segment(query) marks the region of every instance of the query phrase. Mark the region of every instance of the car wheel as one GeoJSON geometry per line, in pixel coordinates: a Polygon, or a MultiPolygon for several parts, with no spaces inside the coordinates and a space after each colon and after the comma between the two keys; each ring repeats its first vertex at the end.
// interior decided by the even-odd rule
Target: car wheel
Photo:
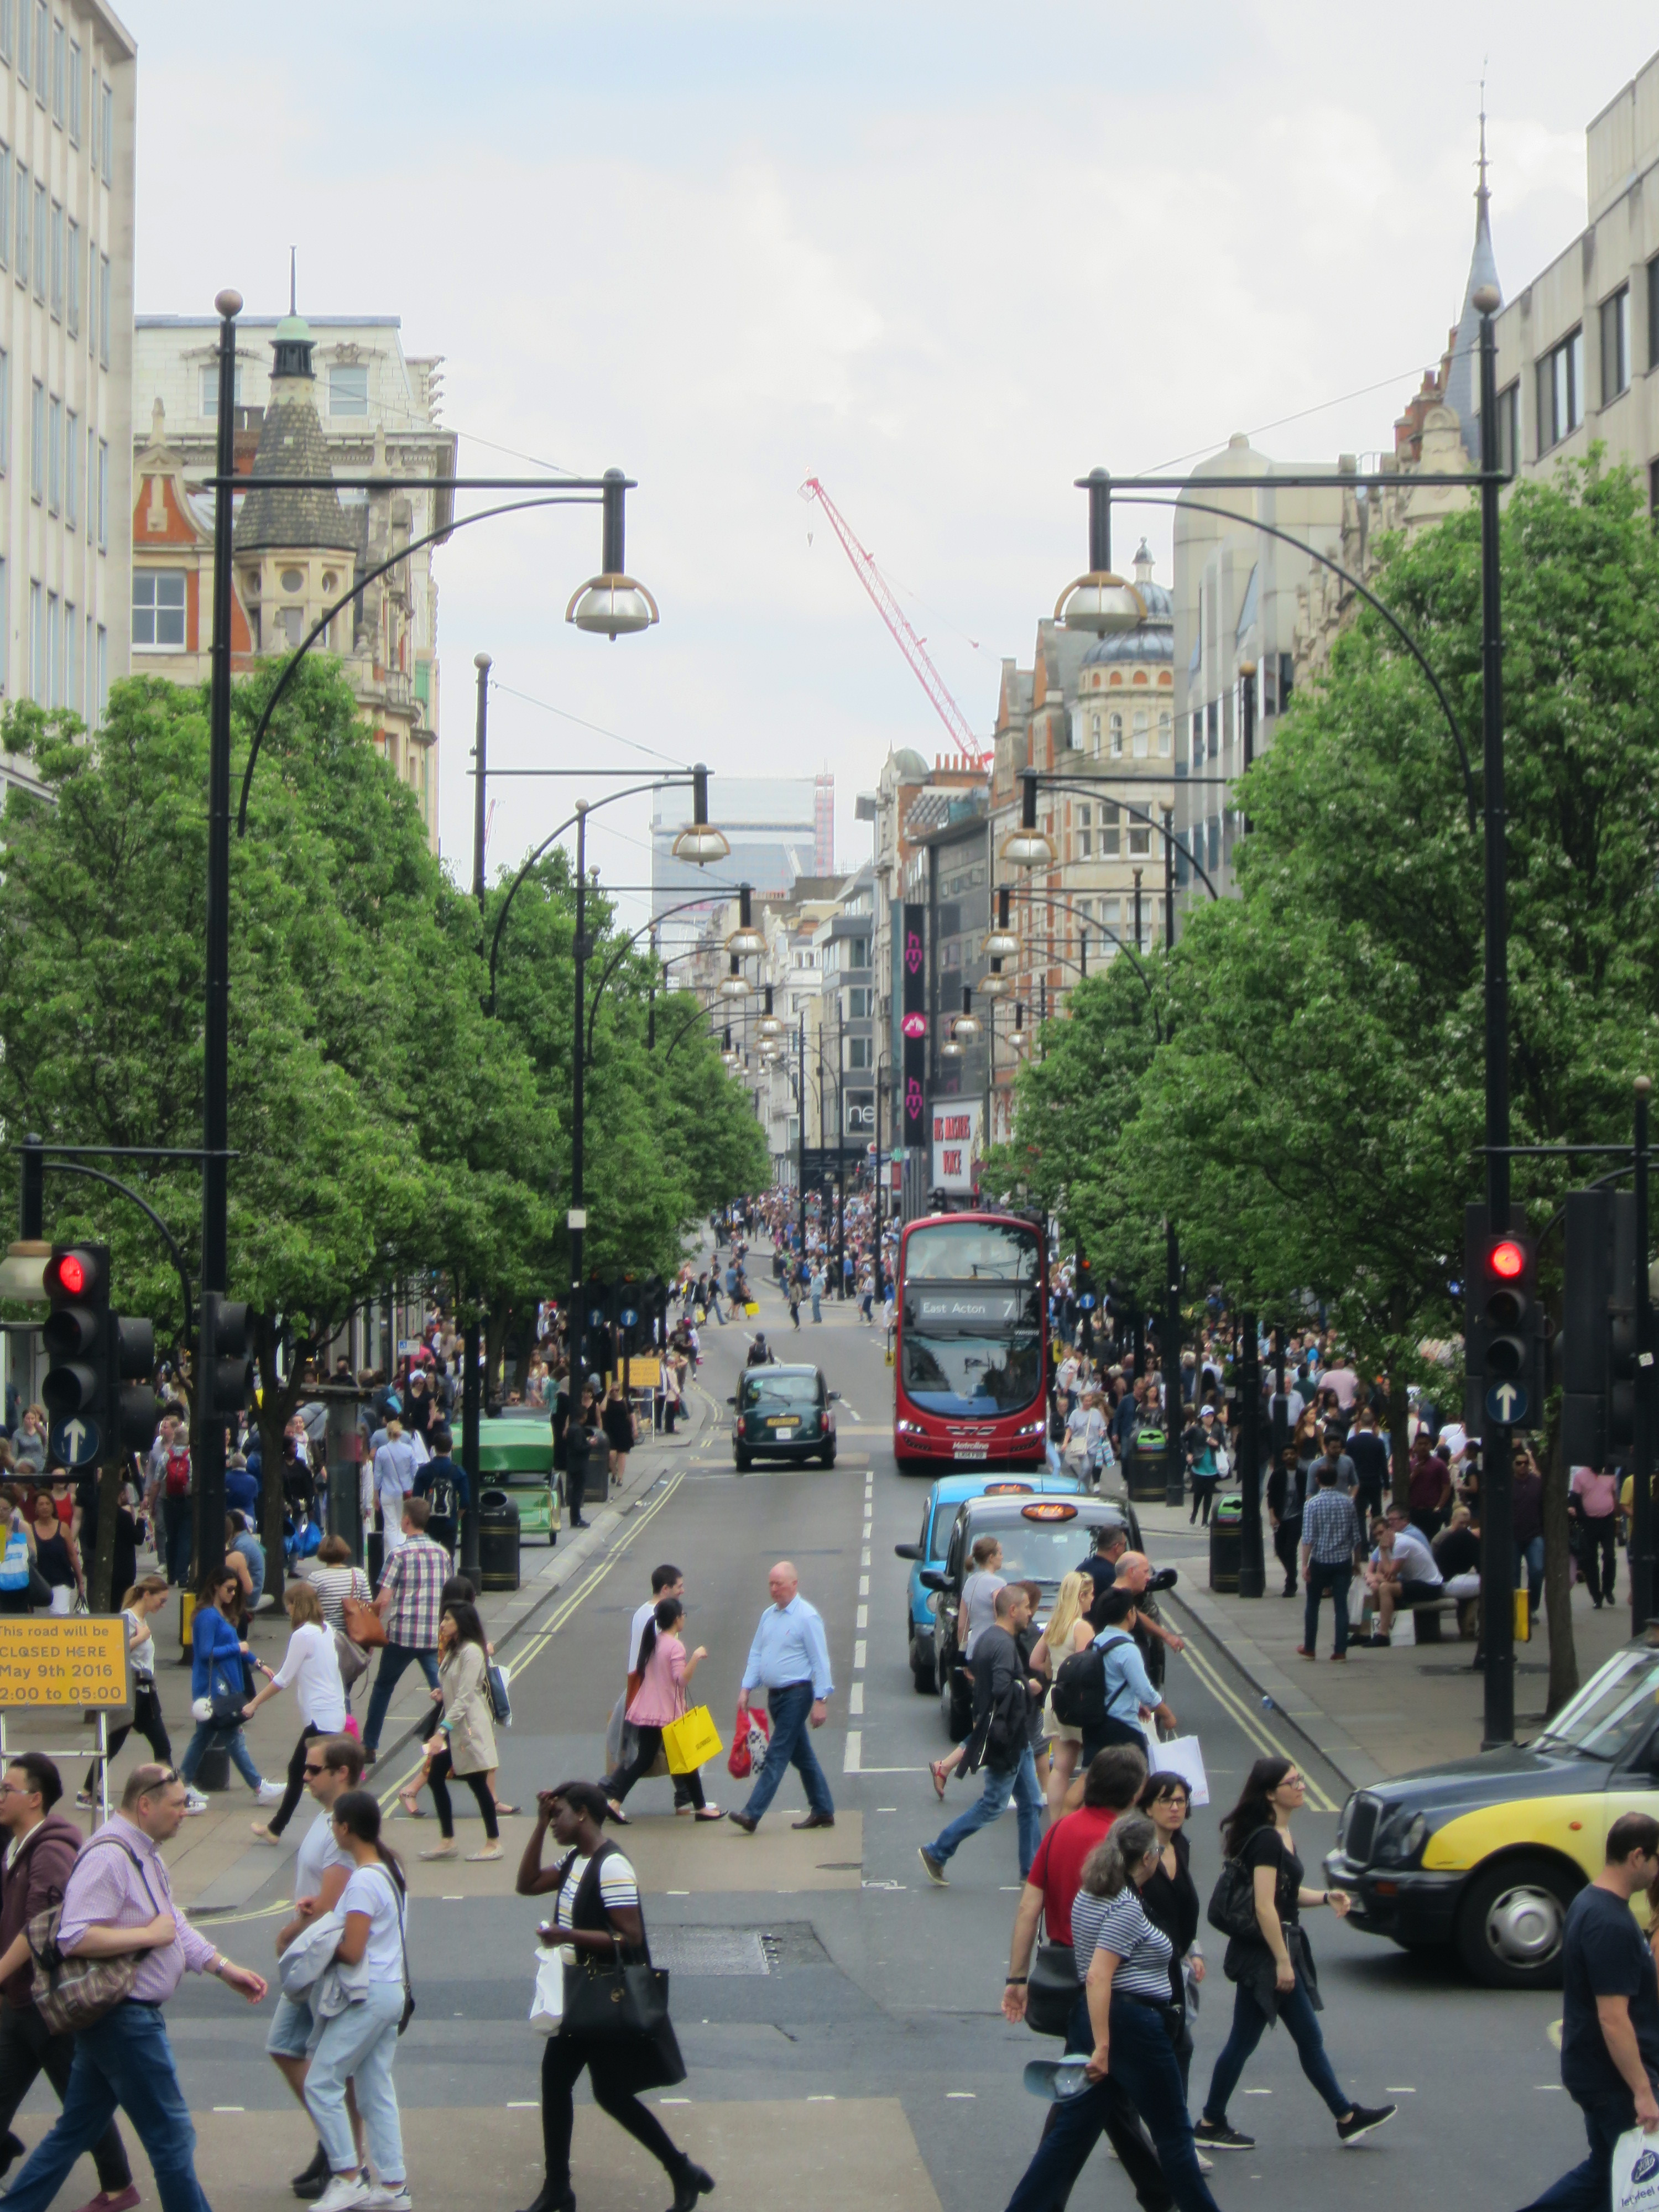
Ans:
{"type": "Polygon", "coordinates": [[[932,1694],[936,1686],[934,1663],[931,1650],[922,1656],[922,1647],[913,1639],[909,1646],[909,1662],[915,1692],[921,1695],[932,1694]]]}
{"type": "Polygon", "coordinates": [[[952,1667],[947,1667],[939,1674],[939,1689],[941,1719],[946,1735],[953,1743],[961,1741],[969,1733],[972,1720],[971,1705],[965,1697],[959,1673],[952,1667]]]}
{"type": "Polygon", "coordinates": [[[737,1472],[742,1474],[748,1471],[751,1464],[750,1455],[745,1451],[739,1449],[734,1450],[734,1466],[737,1472]]]}
{"type": "Polygon", "coordinates": [[[1477,1875],[1468,1885],[1456,1924],[1457,1948],[1469,1972],[1486,1987],[1513,1989],[1560,1987],[1562,1978],[1563,1930],[1568,1906],[1583,1883],[1558,1863],[1538,1856],[1509,1858],[1477,1875]]]}
{"type": "Polygon", "coordinates": [[[823,1467],[828,1468],[835,1467],[836,1455],[835,1445],[829,1445],[819,1455],[823,1467]]]}
{"type": "Polygon", "coordinates": [[[912,1476],[927,1472],[927,1464],[915,1458],[895,1454],[895,1464],[896,1471],[901,1476],[912,1476]]]}

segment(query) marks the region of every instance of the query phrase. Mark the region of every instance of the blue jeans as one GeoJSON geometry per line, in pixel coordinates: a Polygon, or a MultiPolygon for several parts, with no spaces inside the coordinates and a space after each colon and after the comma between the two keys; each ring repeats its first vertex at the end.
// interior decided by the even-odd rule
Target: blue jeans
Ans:
{"type": "Polygon", "coordinates": [[[365,1999],[328,2021],[312,2056],[304,2086],[305,2100],[334,2173],[354,2173],[357,2166],[354,2137],[345,2106],[346,2084],[352,2079],[368,2156],[380,2182],[394,2185],[406,2176],[392,2070],[404,1992],[400,1980],[371,1984],[365,1999]]]}
{"type": "Polygon", "coordinates": [[[250,1753],[240,1723],[222,1723],[210,1720],[198,1724],[179,1767],[180,1778],[191,1786],[203,1759],[210,1749],[216,1747],[227,1750],[234,1765],[249,1786],[258,1790],[264,1780],[250,1753]]]}
{"type": "Polygon", "coordinates": [[[1319,1615],[1322,1597],[1328,1589],[1332,1595],[1335,1621],[1334,1652],[1340,1656],[1346,1651],[1349,1632],[1348,1592],[1352,1576],[1352,1561],[1346,1559],[1333,1565],[1310,1560],[1308,1567],[1304,1612],[1304,1646],[1310,1653],[1316,1650],[1319,1615]]]}
{"type": "Polygon", "coordinates": [[[821,1291],[815,1286],[811,1292],[811,1316],[814,1322],[822,1322],[821,1291]]]}
{"type": "Polygon", "coordinates": [[[1525,2212],[1605,2212],[1611,2197],[1611,2160],[1619,2136],[1634,2124],[1634,2101],[1627,2091],[1619,2097],[1581,2107],[1589,2141],[1589,2156],[1525,2208],[1525,2212]]]}
{"type": "MultiPolygon", "coordinates": [[[[1162,2013],[1130,1998],[1115,1996],[1110,2007],[1108,2078],[1054,2106],[1034,2158],[1010,2201],[1006,2212],[1048,2212],[1064,2201],[1103,2129],[1109,2133],[1143,2203],[1158,2179],[1128,2165],[1119,2130],[1113,2129],[1114,2106],[1143,2120],[1157,2148],[1163,2183],[1181,2212],[1218,2212],[1200,2171],[1178,2065],[1162,2013]]],[[[1066,2047],[1073,2052],[1093,2046],[1085,1999],[1074,2016],[1066,2047]]],[[[1145,2153],[1137,2129],[1131,2129],[1135,2152],[1145,2153]]]]}
{"type": "Polygon", "coordinates": [[[1530,1614],[1535,1616],[1539,1611],[1543,1584],[1544,1557],[1543,1539],[1540,1534],[1524,1544],[1517,1544],[1515,1585],[1518,1588],[1523,1565],[1527,1575],[1530,1614]]]}
{"type": "Polygon", "coordinates": [[[74,2060],[60,2118],[32,2153],[5,2197],[13,2212],[46,2212],[78,2158],[105,2135],[118,2106],[126,2112],[151,2162],[164,2212],[210,2212],[192,2167],[196,2136],[159,2008],[125,2001],[76,2037],[74,2060]]]}
{"type": "MultiPolygon", "coordinates": [[[[1299,1972],[1292,1991],[1277,1993],[1278,2017],[1286,2027],[1297,2048],[1302,2070],[1339,2121],[1352,2109],[1353,2100],[1339,2086],[1325,2050],[1317,2017],[1299,1972]]],[[[1261,2006],[1245,1983],[1237,1984],[1233,2022],[1228,2040],[1216,2063],[1204,2109],[1205,2119],[1218,2124],[1226,2122],[1228,2104],[1247,2063],[1269,2023],[1261,2006]]]]}
{"type": "Polygon", "coordinates": [[[363,1745],[366,1752],[377,1750],[380,1736],[396,1686],[410,1663],[419,1663],[429,1688],[439,1688],[436,1652],[388,1643],[382,1648],[363,1729],[363,1745]]]}
{"type": "Polygon", "coordinates": [[[191,1498],[161,1498],[165,1571],[169,1582],[182,1586],[189,1580],[193,1538],[191,1498]]]}
{"type": "Polygon", "coordinates": [[[1029,1744],[1023,1750],[1018,1765],[1010,1769],[984,1768],[981,1796],[967,1811],[946,1826],[928,1849],[930,1857],[947,1863],[963,1842],[1000,1817],[1012,1798],[1017,1808],[1021,1880],[1027,1876],[1041,1841],[1045,1801],[1036,1775],[1033,1753],[1029,1744]]]}
{"type": "Polygon", "coordinates": [[[770,1803],[792,1763],[799,1769],[811,1811],[833,1816],[834,1807],[829,1787],[811,1745],[809,1718],[813,1699],[811,1684],[803,1683],[770,1691],[767,1695],[773,1727],[765,1762],[743,1809],[746,1817],[758,1820],[770,1803]]]}

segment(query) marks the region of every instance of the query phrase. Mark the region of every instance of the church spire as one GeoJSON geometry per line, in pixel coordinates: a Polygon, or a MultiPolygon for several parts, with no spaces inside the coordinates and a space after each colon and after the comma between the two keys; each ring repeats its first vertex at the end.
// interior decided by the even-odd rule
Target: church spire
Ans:
{"type": "Polygon", "coordinates": [[[1446,370],[1444,403],[1458,415],[1466,451],[1473,457],[1480,453],[1477,355],[1480,317],[1473,296],[1482,285],[1492,284],[1501,291],[1490,231],[1490,194],[1486,136],[1485,80],[1482,76],[1480,100],[1475,237],[1462,311],[1452,340],[1446,370]]]}

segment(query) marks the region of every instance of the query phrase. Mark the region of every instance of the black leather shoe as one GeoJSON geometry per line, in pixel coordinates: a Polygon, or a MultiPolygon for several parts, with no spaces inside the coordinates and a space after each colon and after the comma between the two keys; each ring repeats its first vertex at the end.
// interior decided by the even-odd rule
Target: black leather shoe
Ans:
{"type": "Polygon", "coordinates": [[[715,2185],[713,2177],[686,2157],[672,2176],[675,2185],[675,2197],[669,2212],[694,2212],[699,2195],[713,2191],[715,2185]]]}
{"type": "Polygon", "coordinates": [[[836,1820],[833,1814],[823,1814],[811,1810],[805,1819],[791,1825],[795,1830],[799,1831],[818,1828],[833,1828],[836,1820]]]}
{"type": "Polygon", "coordinates": [[[9,2131],[0,2140],[0,2176],[3,2176],[15,2160],[24,2154],[27,2148],[23,2142],[9,2131]]]}
{"type": "Polygon", "coordinates": [[[293,2177],[290,2185],[295,2197],[308,2201],[320,2197],[331,2179],[331,2169],[326,2152],[319,2141],[313,2160],[304,2172],[293,2177]]]}
{"type": "Polygon", "coordinates": [[[753,1835],[757,1829],[758,1820],[741,1812],[732,1811],[726,1816],[746,1834],[753,1835]]]}

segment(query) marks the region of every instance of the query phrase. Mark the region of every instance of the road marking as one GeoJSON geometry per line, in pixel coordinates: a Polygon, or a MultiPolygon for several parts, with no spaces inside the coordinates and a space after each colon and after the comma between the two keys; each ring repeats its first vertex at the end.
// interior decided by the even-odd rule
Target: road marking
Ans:
{"type": "Polygon", "coordinates": [[[834,2094],[809,2094],[805,2100],[809,2101],[827,2102],[838,2100],[834,2094]]]}
{"type": "Polygon", "coordinates": [[[842,1771],[848,1775],[861,1771],[861,1730],[849,1730],[846,1735],[842,1771]]]}
{"type": "Polygon", "coordinates": [[[241,2114],[246,2112],[246,2108],[241,2106],[217,2106],[211,2108],[215,2113],[241,2114]]]}
{"type": "Polygon", "coordinates": [[[868,1606],[861,1603],[857,1608],[855,1619],[855,1627],[861,1629],[867,1628],[868,1606]]]}
{"type": "Polygon", "coordinates": [[[670,1896],[689,1897],[691,1893],[687,1890],[669,1890],[665,1893],[670,1896]]]}
{"type": "Polygon", "coordinates": [[[861,1574],[860,1580],[858,1595],[862,1598],[867,1598],[869,1595],[869,1576],[861,1574]]]}
{"type": "Polygon", "coordinates": [[[871,1553],[869,1547],[865,1547],[861,1553],[860,1565],[867,1569],[871,1564],[871,1553]]]}
{"type": "Polygon", "coordinates": [[[854,1646],[854,1667],[855,1671],[863,1670],[866,1665],[866,1643],[863,1640],[857,1640],[854,1646]]]}
{"type": "Polygon", "coordinates": [[[539,2109],[539,2100],[507,2100],[506,2109],[539,2109]]]}
{"type": "MultiPolygon", "coordinates": [[[[1288,1749],[1226,1684],[1207,1659],[1196,1652],[1194,1641],[1188,1638],[1182,1655],[1202,1682],[1233,1717],[1249,1739],[1265,1754],[1286,1758],[1292,1757],[1288,1749]]],[[[1338,1809],[1334,1802],[1304,1772],[1307,1798],[1316,1811],[1333,1812],[1338,1809]]]]}
{"type": "Polygon", "coordinates": [[[948,2100],[976,2100],[976,2093],[968,2092],[949,2092],[945,2094],[948,2100]]]}
{"type": "Polygon", "coordinates": [[[848,1405],[843,1398],[842,1402],[842,1411],[856,1422],[862,1421],[863,1416],[855,1409],[848,1405]]]}
{"type": "Polygon", "coordinates": [[[896,1814],[898,1808],[895,1807],[878,1807],[874,1809],[879,1814],[896,1814]]]}
{"type": "Polygon", "coordinates": [[[1415,2087],[1411,2085],[1385,2085],[1385,2094],[1395,2095],[1417,2093],[1415,2087]]]}
{"type": "Polygon", "coordinates": [[[688,2097],[664,2097],[659,2099],[659,2103],[664,2106],[689,2106],[693,2100],[688,2097]]]}
{"type": "Polygon", "coordinates": [[[465,1893],[444,1893],[441,1898],[441,1901],[465,1901],[465,1893]]]}
{"type": "Polygon", "coordinates": [[[860,1681],[851,1685],[848,1695],[848,1711],[850,1714],[862,1716],[864,1710],[864,1684],[860,1681]]]}
{"type": "Polygon", "coordinates": [[[1263,2096],[1269,2096],[1273,2094],[1271,2088],[1249,2088],[1244,2092],[1247,2095],[1263,2096]]]}

